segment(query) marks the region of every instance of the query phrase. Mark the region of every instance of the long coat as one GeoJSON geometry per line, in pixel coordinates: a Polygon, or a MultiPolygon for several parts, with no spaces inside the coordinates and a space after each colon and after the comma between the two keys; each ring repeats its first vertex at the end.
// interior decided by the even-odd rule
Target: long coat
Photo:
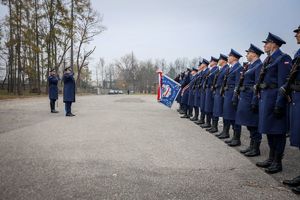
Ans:
{"type": "Polygon", "coordinates": [[[215,117],[222,117],[223,115],[223,106],[224,100],[223,96],[221,96],[220,92],[224,79],[224,77],[229,66],[228,65],[224,65],[219,71],[218,77],[215,85],[214,98],[213,115],[215,117]]]}
{"type": "Polygon", "coordinates": [[[205,107],[204,111],[207,113],[211,113],[213,112],[214,98],[212,89],[211,89],[213,82],[215,76],[218,71],[218,66],[215,66],[210,69],[209,77],[208,75],[207,77],[205,89],[205,107]]]}
{"type": "Polygon", "coordinates": [[[236,116],[236,108],[234,108],[233,103],[234,88],[238,86],[240,75],[240,73],[242,70],[243,69],[239,62],[237,62],[234,66],[233,65],[229,71],[229,72],[226,85],[227,89],[224,94],[223,114],[223,118],[227,120],[235,120],[236,116]]]}
{"type": "Polygon", "coordinates": [[[207,69],[203,70],[203,74],[202,75],[203,77],[200,84],[200,108],[201,112],[205,112],[205,102],[206,104],[205,99],[206,94],[205,92],[204,85],[203,85],[205,81],[205,78],[209,72],[209,68],[205,68],[207,69]]]}
{"type": "Polygon", "coordinates": [[[285,134],[288,129],[288,122],[287,105],[285,99],[281,98],[278,92],[280,87],[284,85],[286,82],[287,77],[291,69],[291,65],[292,61],[291,57],[289,55],[285,54],[279,49],[271,55],[271,59],[269,63],[266,67],[263,83],[268,84],[268,85],[273,84],[277,85],[277,87],[273,89],[269,88],[265,89],[261,89],[260,93],[259,108],[259,132],[267,134],[285,134]],[[286,111],[285,113],[286,115],[279,119],[274,116],[274,109],[276,106],[281,108],[286,111]]]}
{"type": "Polygon", "coordinates": [[[190,82],[188,90],[189,90],[188,105],[190,106],[194,106],[195,100],[194,102],[195,98],[195,91],[194,86],[195,86],[198,75],[196,74],[193,76],[192,77],[191,82],[190,82]]]}
{"type": "MultiPolygon", "coordinates": [[[[300,120],[300,92],[293,91],[291,97],[292,101],[290,105],[290,131],[291,135],[290,138],[290,142],[292,146],[295,146],[300,148],[300,124],[298,120],[299,118],[300,120]]],[[[300,59],[300,48],[295,55],[294,60],[295,62],[297,58],[300,59]]],[[[298,82],[300,82],[300,73],[298,72],[297,71],[296,80],[298,82]]],[[[299,66],[298,69],[300,68],[299,66]]]]}
{"type": "Polygon", "coordinates": [[[63,98],[64,96],[64,102],[75,102],[75,89],[76,91],[75,81],[73,73],[69,74],[64,74],[63,79],[64,84],[64,88],[63,93],[64,93],[63,98]]]}
{"type": "Polygon", "coordinates": [[[195,90],[194,105],[194,106],[199,107],[200,107],[201,94],[200,91],[200,80],[202,79],[203,73],[205,71],[201,71],[197,73],[196,87],[195,90]]]}
{"type": "Polygon", "coordinates": [[[257,127],[258,125],[258,113],[254,113],[251,109],[252,104],[256,104],[256,96],[254,93],[254,86],[258,81],[259,76],[262,65],[260,58],[253,63],[249,66],[248,70],[245,72],[244,77],[243,85],[242,85],[245,89],[246,90],[240,92],[237,110],[236,117],[236,124],[247,126],[257,127]]]}
{"type": "Polygon", "coordinates": [[[49,99],[56,100],[58,99],[58,80],[59,80],[57,76],[54,76],[52,75],[48,77],[49,91],[49,99]]]}
{"type": "Polygon", "coordinates": [[[182,98],[181,94],[182,88],[183,90],[182,85],[184,81],[184,77],[186,76],[182,76],[180,82],[179,82],[181,86],[181,88],[178,95],[177,96],[176,100],[178,104],[179,103],[180,105],[181,101],[181,97],[182,98]]]}
{"type": "MultiPolygon", "coordinates": [[[[189,90],[187,89],[185,89],[181,98],[181,103],[186,105],[188,104],[189,90]]],[[[189,84],[191,80],[191,77],[190,72],[184,79],[182,86],[182,88],[183,88],[189,84]]]]}

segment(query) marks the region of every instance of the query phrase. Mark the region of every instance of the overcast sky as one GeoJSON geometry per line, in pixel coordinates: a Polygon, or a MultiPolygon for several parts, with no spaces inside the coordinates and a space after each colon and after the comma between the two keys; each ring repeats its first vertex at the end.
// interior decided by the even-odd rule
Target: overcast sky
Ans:
{"type": "MultiPolygon", "coordinates": [[[[169,62],[179,57],[185,57],[192,58],[199,57],[210,58],[210,56],[218,56],[220,52],[228,54],[230,48],[234,48],[245,56],[245,50],[252,43],[262,48],[262,41],[266,38],[269,31],[282,37],[288,43],[281,48],[287,53],[292,54],[299,48],[295,41],[293,30],[300,25],[300,0],[184,0],[91,0],[94,8],[104,16],[103,24],[107,27],[107,30],[95,38],[94,42],[91,45],[91,49],[95,44],[97,47],[93,55],[93,66],[98,61],[100,57],[105,57],[106,63],[114,61],[113,60],[133,51],[138,59],[147,59],[164,58],[169,62]]],[[[1,16],[5,12],[1,8],[1,16]]]]}

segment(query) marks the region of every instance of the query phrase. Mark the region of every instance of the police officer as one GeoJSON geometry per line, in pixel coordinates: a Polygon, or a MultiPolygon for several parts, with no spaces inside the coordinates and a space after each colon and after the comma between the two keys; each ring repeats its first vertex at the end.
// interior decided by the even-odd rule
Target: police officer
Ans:
{"type": "Polygon", "coordinates": [[[257,82],[262,65],[262,63],[259,57],[263,54],[263,51],[251,43],[248,50],[246,50],[248,63],[240,77],[240,84],[235,94],[234,98],[237,103],[238,100],[238,104],[236,116],[236,124],[246,126],[250,133],[250,143],[249,147],[245,149],[240,151],[242,153],[246,156],[251,157],[260,155],[260,149],[259,149],[262,137],[258,130],[258,116],[257,97],[254,93],[254,86],[257,82]]]}
{"type": "Polygon", "coordinates": [[[259,167],[266,168],[265,171],[270,174],[282,171],[282,159],[286,142],[286,134],[288,129],[287,125],[287,109],[286,102],[280,100],[279,88],[284,85],[291,69],[291,65],[292,61],[290,56],[282,52],[279,48],[286,42],[279,37],[269,32],[268,38],[264,41],[264,50],[268,55],[263,64],[258,82],[256,86],[257,93],[260,98],[259,101],[259,132],[262,133],[267,134],[269,149],[269,157],[266,161],[255,163],[259,167]]]}
{"type": "Polygon", "coordinates": [[[56,71],[55,69],[51,69],[50,72],[50,74],[48,78],[49,93],[50,105],[51,113],[57,113],[59,112],[55,110],[55,103],[58,98],[58,83],[59,79],[57,75],[56,76],[56,71]]]}
{"type": "MultiPolygon", "coordinates": [[[[284,93],[284,98],[288,97],[289,99],[290,97],[290,131],[291,135],[290,136],[290,140],[291,146],[294,146],[300,148],[300,124],[298,120],[300,117],[300,72],[299,74],[300,68],[300,48],[299,48],[294,57],[293,63],[293,67],[289,76],[288,82],[281,88],[284,93]]],[[[296,188],[292,188],[292,191],[297,194],[300,194],[300,176],[297,177],[291,180],[285,180],[284,179],[283,184],[296,188]]],[[[295,36],[298,44],[300,44],[300,26],[295,30],[293,31],[297,34],[295,36]]]]}
{"type": "Polygon", "coordinates": [[[201,80],[199,84],[200,96],[200,110],[201,112],[200,117],[200,121],[199,125],[201,126],[201,125],[205,124],[205,106],[205,97],[206,93],[205,92],[204,85],[205,77],[208,75],[209,71],[208,67],[209,63],[208,60],[204,59],[202,61],[202,76],[201,80]]]}
{"type": "Polygon", "coordinates": [[[179,93],[179,96],[178,94],[176,100],[179,105],[179,109],[176,110],[181,114],[184,114],[183,107],[181,101],[181,92],[183,88],[182,86],[185,75],[185,72],[181,72],[178,76],[179,76],[178,82],[181,86],[179,93]]]}
{"type": "Polygon", "coordinates": [[[236,106],[232,100],[233,100],[234,90],[238,85],[241,69],[242,71],[242,67],[238,60],[243,56],[233,49],[232,48],[229,54],[228,61],[229,65],[230,63],[230,68],[227,75],[227,79],[226,83],[224,96],[223,113],[224,120],[228,127],[228,124],[232,125],[234,132],[233,136],[231,139],[224,141],[230,146],[237,146],[241,145],[240,139],[241,131],[241,126],[236,124],[235,122],[236,116],[236,106]]]}
{"type": "MultiPolygon", "coordinates": [[[[199,62],[198,69],[197,77],[195,85],[195,96],[194,103],[195,107],[197,107],[200,112],[201,98],[201,90],[200,86],[202,81],[204,70],[206,69],[207,65],[208,64],[201,62],[199,62]]],[[[201,115],[198,121],[195,121],[195,124],[199,125],[200,124],[204,124],[204,119],[205,117],[203,113],[201,113],[201,115]]]]}
{"type": "Polygon", "coordinates": [[[64,81],[64,91],[63,89],[64,96],[64,100],[65,106],[66,116],[71,117],[75,116],[71,111],[71,107],[73,102],[75,102],[75,83],[74,74],[71,69],[70,67],[69,67],[64,70],[63,83],[64,81]]]}
{"type": "MultiPolygon", "coordinates": [[[[228,58],[226,55],[222,54],[220,54],[219,59],[219,64],[218,62],[219,68],[218,73],[216,74],[213,85],[212,86],[212,90],[214,94],[213,116],[213,121],[212,128],[208,131],[212,133],[218,132],[218,125],[219,117],[222,117],[223,115],[223,104],[224,100],[223,97],[220,92],[222,84],[223,84],[224,78],[226,71],[229,67],[227,64],[228,58]]],[[[224,134],[224,128],[225,126],[223,124],[223,131],[220,133],[216,135],[218,137],[224,134]]],[[[228,128],[228,130],[227,133],[229,130],[228,128]]]]}
{"type": "Polygon", "coordinates": [[[180,117],[183,118],[190,118],[192,110],[189,108],[188,104],[189,90],[187,89],[189,84],[191,80],[191,69],[189,68],[187,68],[183,82],[181,86],[182,89],[181,94],[181,101],[183,109],[183,111],[184,115],[180,117]]]}
{"type": "Polygon", "coordinates": [[[209,72],[205,78],[204,84],[205,94],[205,106],[204,110],[206,114],[206,119],[207,117],[206,123],[201,126],[203,128],[207,128],[207,132],[208,131],[210,130],[213,110],[213,106],[214,102],[213,93],[211,89],[213,82],[215,76],[218,71],[218,65],[217,67],[218,59],[212,56],[210,61],[209,68],[209,72]]]}
{"type": "Polygon", "coordinates": [[[198,68],[194,67],[192,69],[191,75],[192,73],[192,79],[189,85],[189,91],[190,89],[189,96],[188,105],[191,107],[194,112],[194,116],[189,119],[192,121],[196,121],[198,120],[199,112],[199,106],[198,108],[195,104],[195,98],[196,86],[196,82],[199,75],[198,72],[198,68]]]}

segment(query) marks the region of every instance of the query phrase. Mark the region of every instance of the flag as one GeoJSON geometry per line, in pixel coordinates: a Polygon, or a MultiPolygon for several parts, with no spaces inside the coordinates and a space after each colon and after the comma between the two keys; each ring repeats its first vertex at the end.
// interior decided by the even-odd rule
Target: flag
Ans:
{"type": "Polygon", "coordinates": [[[177,96],[180,90],[181,86],[181,85],[166,75],[159,74],[160,80],[159,89],[160,93],[159,95],[160,97],[159,102],[165,105],[170,108],[171,108],[173,103],[177,96]]]}

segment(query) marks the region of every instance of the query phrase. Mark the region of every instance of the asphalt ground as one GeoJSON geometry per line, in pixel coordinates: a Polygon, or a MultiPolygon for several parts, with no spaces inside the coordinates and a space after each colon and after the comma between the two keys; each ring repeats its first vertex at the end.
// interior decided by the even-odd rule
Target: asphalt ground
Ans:
{"type": "MultiPolygon", "coordinates": [[[[156,102],[155,97],[146,95],[114,95],[110,96],[81,96],[73,106],[74,117],[65,117],[63,104],[60,98],[58,105],[59,114],[50,114],[49,109],[49,102],[47,98],[37,98],[0,101],[0,199],[161,199],[233,199],[300,199],[280,182],[286,178],[291,178],[300,174],[299,159],[300,151],[287,145],[284,161],[284,172],[273,175],[269,175],[254,165],[256,161],[265,159],[267,155],[267,149],[265,137],[262,146],[262,156],[249,159],[240,154],[238,150],[243,147],[234,148],[228,147],[225,143],[188,120],[180,119],[175,107],[169,109],[156,102]]],[[[243,128],[242,145],[248,145],[248,132],[243,128]]]]}

